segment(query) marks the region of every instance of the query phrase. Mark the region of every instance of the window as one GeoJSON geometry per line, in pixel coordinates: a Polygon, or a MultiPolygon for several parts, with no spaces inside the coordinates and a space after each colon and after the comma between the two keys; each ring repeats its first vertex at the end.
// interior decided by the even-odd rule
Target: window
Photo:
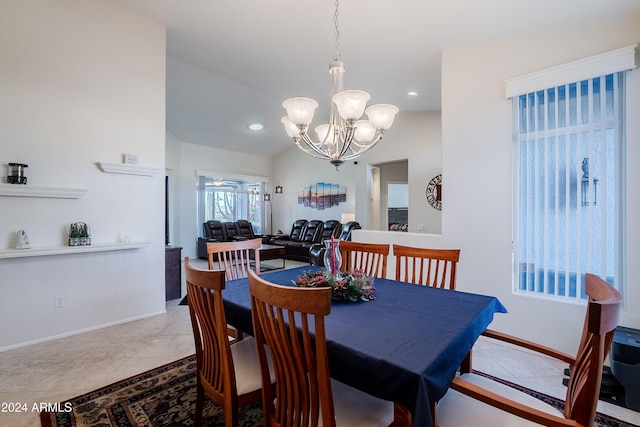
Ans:
{"type": "Polygon", "coordinates": [[[622,220],[620,221],[621,207],[624,100],[624,71],[550,88],[513,96],[515,157],[515,208],[514,241],[516,268],[514,284],[516,292],[553,297],[571,301],[585,299],[584,286],[584,273],[593,273],[604,278],[611,284],[620,289],[622,220]]]}
{"type": "Polygon", "coordinates": [[[239,219],[245,219],[252,223],[255,235],[261,235],[262,212],[261,183],[238,180],[229,180],[198,176],[198,223],[201,224],[209,220],[218,220],[224,222],[233,222],[239,219]]]}

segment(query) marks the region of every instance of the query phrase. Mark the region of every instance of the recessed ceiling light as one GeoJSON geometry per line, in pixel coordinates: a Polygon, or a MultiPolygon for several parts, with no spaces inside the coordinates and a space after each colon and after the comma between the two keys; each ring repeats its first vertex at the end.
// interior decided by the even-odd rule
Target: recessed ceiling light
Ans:
{"type": "Polygon", "coordinates": [[[253,131],[259,131],[263,129],[264,127],[262,124],[258,123],[253,123],[248,126],[249,129],[253,131]]]}
{"type": "Polygon", "coordinates": [[[406,94],[409,96],[417,96],[418,94],[418,93],[414,91],[411,91],[406,94]]]}

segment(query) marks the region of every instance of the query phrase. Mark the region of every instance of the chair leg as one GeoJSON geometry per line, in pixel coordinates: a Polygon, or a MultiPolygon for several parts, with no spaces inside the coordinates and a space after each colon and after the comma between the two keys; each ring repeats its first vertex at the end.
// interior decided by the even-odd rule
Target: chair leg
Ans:
{"type": "Polygon", "coordinates": [[[225,427],[238,427],[238,417],[239,419],[237,404],[235,407],[229,402],[225,402],[224,407],[225,427]]]}
{"type": "MultiPolygon", "coordinates": [[[[200,383],[199,377],[197,380],[197,392],[195,408],[193,424],[196,427],[200,426],[202,422],[202,418],[204,402],[204,390],[200,383]]],[[[195,374],[198,375],[200,374],[195,374]]]]}
{"type": "Polygon", "coordinates": [[[404,405],[394,402],[394,419],[390,427],[407,427],[412,425],[412,416],[408,409],[404,405]]]}
{"type": "Polygon", "coordinates": [[[472,349],[471,349],[461,364],[460,369],[460,373],[470,373],[472,370],[472,349]]]}
{"type": "Polygon", "coordinates": [[[437,422],[436,409],[437,404],[435,403],[433,403],[429,406],[431,406],[432,420],[432,424],[433,426],[437,426],[437,422]]]}

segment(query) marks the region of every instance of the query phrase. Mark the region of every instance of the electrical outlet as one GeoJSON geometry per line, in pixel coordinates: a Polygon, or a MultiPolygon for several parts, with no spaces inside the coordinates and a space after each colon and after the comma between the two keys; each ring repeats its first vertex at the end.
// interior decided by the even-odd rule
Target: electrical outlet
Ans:
{"type": "Polygon", "coordinates": [[[417,226],[417,230],[420,231],[427,231],[427,225],[425,224],[418,224],[417,226]]]}
{"type": "Polygon", "coordinates": [[[63,295],[59,295],[55,296],[55,308],[59,308],[64,307],[65,304],[64,297],[63,295]]]}

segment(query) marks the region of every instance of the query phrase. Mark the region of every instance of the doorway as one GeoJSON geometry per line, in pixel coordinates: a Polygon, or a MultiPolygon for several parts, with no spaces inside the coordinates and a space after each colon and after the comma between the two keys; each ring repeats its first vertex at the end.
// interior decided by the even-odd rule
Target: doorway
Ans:
{"type": "Polygon", "coordinates": [[[370,214],[369,218],[372,229],[385,231],[392,228],[396,231],[408,231],[409,194],[408,175],[408,159],[370,165],[369,184],[371,197],[370,214]]]}

